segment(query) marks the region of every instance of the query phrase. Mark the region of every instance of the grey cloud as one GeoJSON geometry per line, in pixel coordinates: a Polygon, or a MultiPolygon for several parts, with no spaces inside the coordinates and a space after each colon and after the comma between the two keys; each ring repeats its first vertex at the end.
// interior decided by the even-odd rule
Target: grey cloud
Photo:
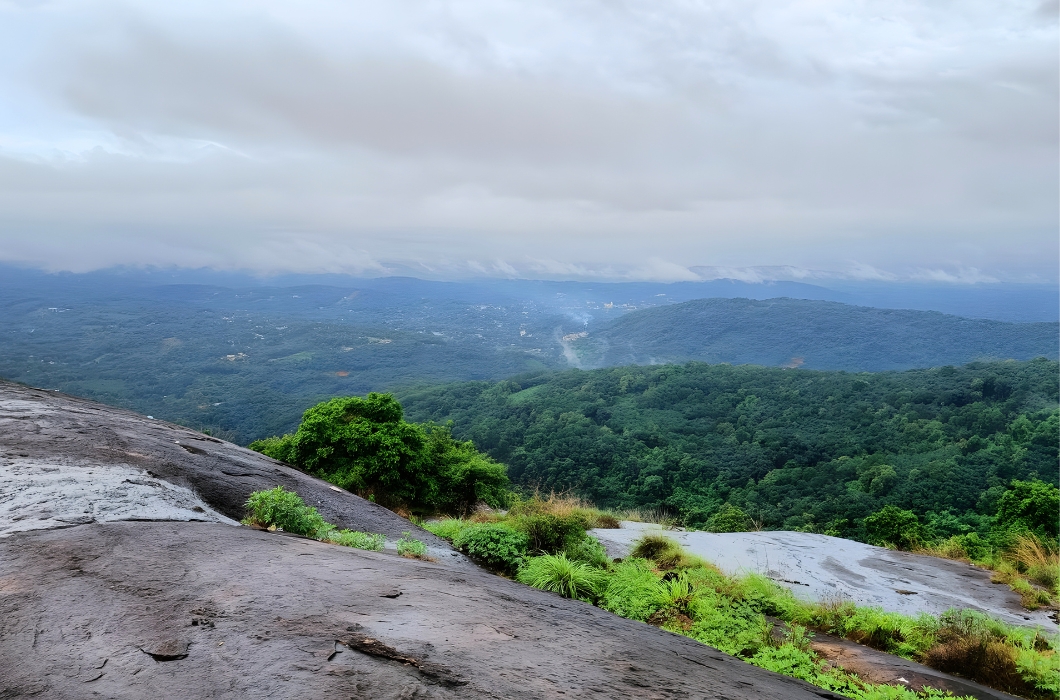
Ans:
{"type": "Polygon", "coordinates": [[[685,279],[697,269],[835,269],[957,277],[973,268],[982,280],[1030,271],[1055,276],[1057,205],[1057,37],[1042,22],[1043,5],[870,3],[858,7],[767,3],[546,2],[529,5],[444,2],[424,4],[419,15],[401,4],[334,4],[324,1],[257,11],[257,5],[77,6],[84,17],[62,24],[65,5],[18,11],[56,29],[38,32],[36,71],[26,72],[49,128],[0,122],[0,259],[50,260],[54,264],[167,263],[264,268],[380,270],[392,264],[529,274],[685,279]],[[63,154],[5,152],[2,143],[45,142],[55,135],[96,144],[63,154]]]}

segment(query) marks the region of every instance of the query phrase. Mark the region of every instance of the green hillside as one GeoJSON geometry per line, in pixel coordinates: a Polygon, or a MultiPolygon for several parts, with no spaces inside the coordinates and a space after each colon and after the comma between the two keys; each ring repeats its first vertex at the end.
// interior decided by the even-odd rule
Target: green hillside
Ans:
{"type": "Polygon", "coordinates": [[[958,317],[934,312],[861,307],[831,302],[781,298],[764,300],[714,298],[691,301],[632,312],[572,343],[584,366],[598,367],[631,364],[655,364],[690,360],[858,371],[896,370],[1003,359],[1027,360],[1040,356],[1057,360],[1060,343],[1060,323],[1014,323],[958,317]]]}
{"type": "Polygon", "coordinates": [[[564,372],[499,382],[469,382],[404,393],[401,398],[411,420],[454,421],[454,436],[471,440],[497,460],[507,463],[514,482],[547,490],[571,489],[603,507],[667,509],[691,525],[702,525],[726,502],[737,506],[769,528],[805,528],[857,537],[858,520],[890,504],[927,515],[940,536],[977,528],[996,508],[996,499],[1011,480],[1036,476],[1055,483],[1058,463],[1058,363],[1039,359],[898,372],[859,374],[696,363],[564,372]]]}

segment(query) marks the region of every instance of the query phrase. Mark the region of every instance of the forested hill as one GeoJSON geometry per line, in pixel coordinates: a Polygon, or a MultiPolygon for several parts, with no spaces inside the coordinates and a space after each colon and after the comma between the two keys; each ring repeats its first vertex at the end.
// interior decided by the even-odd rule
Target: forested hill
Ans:
{"type": "Polygon", "coordinates": [[[640,310],[626,315],[571,343],[584,367],[601,367],[628,364],[655,364],[690,360],[857,371],[897,370],[1000,359],[1028,360],[1040,356],[1057,360],[1060,343],[1060,323],[1011,323],[954,316],[928,311],[896,310],[853,306],[832,302],[782,298],[765,300],[711,298],[640,310]]]}
{"type": "Polygon", "coordinates": [[[982,517],[994,512],[997,497],[1011,480],[1035,475],[1055,483],[1058,463],[1058,363],[1039,359],[887,373],[861,374],[696,363],[564,372],[508,381],[462,383],[401,394],[409,420],[454,421],[454,433],[507,464],[516,483],[557,490],[572,489],[602,506],[665,508],[693,525],[702,524],[727,501],[772,528],[810,528],[854,537],[858,520],[890,503],[926,515],[941,536],[981,524],[982,517]]]}

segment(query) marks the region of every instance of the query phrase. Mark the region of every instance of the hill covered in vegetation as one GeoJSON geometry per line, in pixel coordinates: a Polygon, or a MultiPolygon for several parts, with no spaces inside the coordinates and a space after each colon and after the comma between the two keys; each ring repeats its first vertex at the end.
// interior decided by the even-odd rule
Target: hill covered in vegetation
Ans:
{"type": "Polygon", "coordinates": [[[831,302],[783,298],[763,300],[711,298],[634,311],[589,334],[572,345],[584,365],[597,367],[630,364],[656,364],[691,360],[856,371],[876,371],[963,364],[976,360],[1058,358],[1059,323],[1014,323],[957,317],[934,312],[869,308],[831,302]]]}
{"type": "Polygon", "coordinates": [[[891,312],[832,303],[789,299],[765,301],[706,299],[683,304],[697,295],[735,296],[812,293],[808,286],[726,283],[646,284],[599,284],[521,281],[455,284],[408,279],[350,280],[341,285],[249,286],[249,281],[208,274],[196,284],[168,284],[168,276],[141,278],[110,274],[52,276],[0,268],[0,304],[5,312],[0,330],[0,377],[82,396],[177,422],[241,443],[294,430],[303,411],[328,397],[403,390],[419,385],[506,378],[513,375],[604,364],[694,359],[784,365],[801,356],[807,367],[865,369],[956,364],[983,356],[1002,358],[1056,357],[1056,324],[1009,324],[965,319],[928,312],[891,312]],[[688,320],[689,309],[712,308],[711,323],[688,320]],[[1051,345],[1039,342],[1051,331],[1051,345]]]}
{"type": "Polygon", "coordinates": [[[913,371],[857,374],[696,363],[647,367],[635,366],[539,375],[498,382],[470,382],[404,393],[400,396],[410,420],[453,421],[453,436],[470,440],[507,466],[514,483],[549,490],[572,490],[603,507],[662,509],[690,524],[703,526],[729,503],[768,528],[805,529],[864,539],[864,518],[891,504],[926,518],[935,537],[985,528],[1012,479],[1055,480],[1058,455],[1058,363],[1040,359],[1027,362],[999,362],[913,371]]]}

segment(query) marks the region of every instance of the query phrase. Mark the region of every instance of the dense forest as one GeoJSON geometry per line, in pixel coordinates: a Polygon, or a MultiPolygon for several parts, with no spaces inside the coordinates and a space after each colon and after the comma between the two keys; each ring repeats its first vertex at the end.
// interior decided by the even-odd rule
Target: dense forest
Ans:
{"type": "Polygon", "coordinates": [[[727,503],[741,509],[765,527],[812,530],[856,538],[865,517],[890,504],[920,514],[937,537],[985,528],[1006,486],[1014,479],[1038,478],[1056,483],[1058,467],[1058,363],[1039,359],[874,374],[796,370],[696,363],[561,372],[494,382],[471,382],[403,393],[401,399],[411,420],[453,421],[453,436],[471,441],[507,466],[514,483],[546,490],[571,490],[603,507],[663,509],[692,525],[703,525],[727,503]]]}
{"type": "MultiPolygon", "coordinates": [[[[724,281],[671,284],[540,282],[523,280],[446,283],[410,279],[342,280],[346,286],[272,286],[213,273],[191,278],[196,284],[172,284],[171,275],[47,275],[0,267],[0,377],[98,400],[200,429],[239,443],[293,431],[306,408],[332,397],[472,380],[496,380],[518,374],[591,366],[682,360],[783,365],[800,356],[809,368],[867,370],[957,364],[971,359],[1056,357],[1056,323],[1008,323],[968,319],[924,311],[885,311],[829,302],[787,299],[765,301],[706,299],[689,306],[681,303],[701,295],[746,297],[829,293],[826,289],[791,283],[760,285],[724,281]]],[[[1016,317],[1011,300],[1004,306],[1005,317],[1016,317]]],[[[1036,297],[1017,296],[1028,308],[1036,297]]],[[[1034,312],[1048,318],[1052,307],[1034,312]]]]}

